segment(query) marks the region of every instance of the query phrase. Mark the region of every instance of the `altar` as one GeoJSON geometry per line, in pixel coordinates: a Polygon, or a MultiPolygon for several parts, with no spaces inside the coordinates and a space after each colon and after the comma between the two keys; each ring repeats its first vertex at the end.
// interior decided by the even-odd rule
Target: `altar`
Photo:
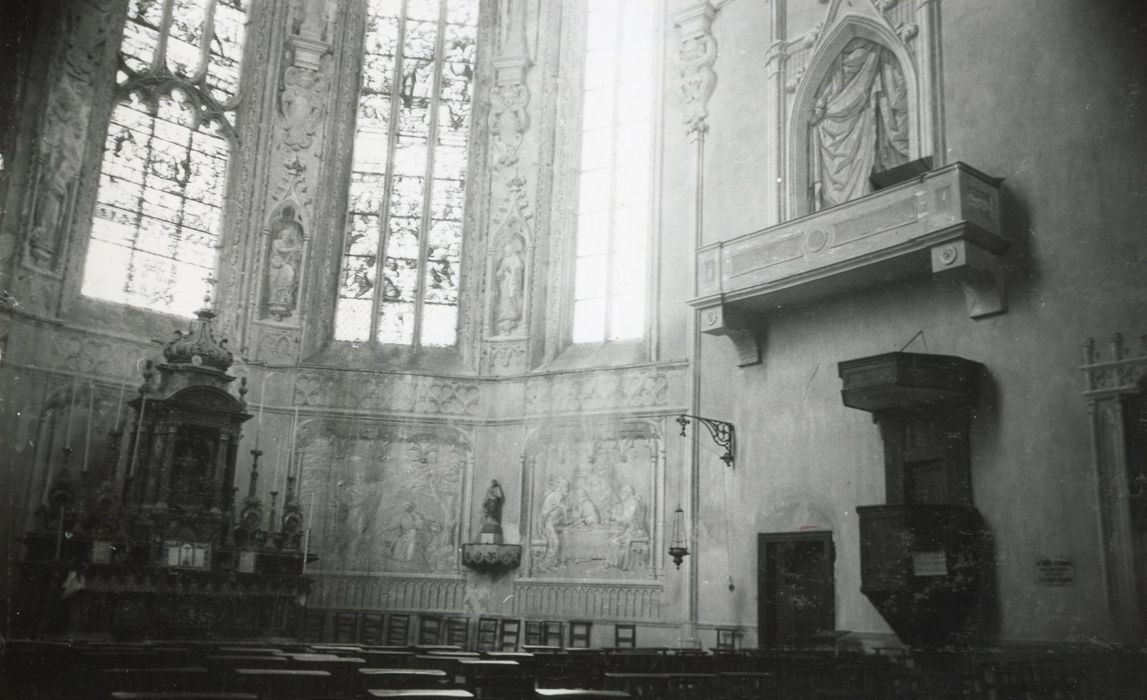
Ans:
{"type": "Polygon", "coordinates": [[[128,430],[112,433],[106,473],[113,476],[100,484],[92,483],[87,470],[72,474],[66,448],[55,466],[31,530],[22,539],[26,551],[20,565],[14,628],[26,635],[64,634],[136,638],[289,636],[299,623],[311,581],[305,574],[308,563],[318,559],[307,551],[295,476],[288,477],[280,516],[272,503],[267,514],[257,493],[259,449],[251,451],[253,463],[246,499],[238,503],[234,481],[242,424],[252,417],[247,411],[245,379],[231,392],[232,354],[213,332],[214,311],[202,309],[188,332],[179,331],[163,347],[163,361],[146,363],[137,397],[127,402],[131,412],[128,430]]]}

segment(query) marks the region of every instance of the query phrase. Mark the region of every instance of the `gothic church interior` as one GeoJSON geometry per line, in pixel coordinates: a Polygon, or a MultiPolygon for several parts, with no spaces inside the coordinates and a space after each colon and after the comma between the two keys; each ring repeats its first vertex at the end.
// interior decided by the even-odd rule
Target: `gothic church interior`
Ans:
{"type": "MultiPolygon", "coordinates": [[[[1147,639],[1147,79],[1147,10],[1132,0],[220,0],[2,0],[0,14],[0,529],[4,639],[27,656],[176,640],[209,654],[221,643],[340,656],[445,644],[473,654],[521,654],[571,687],[658,697],[763,697],[762,690],[680,683],[664,693],[601,680],[610,669],[762,672],[776,684],[796,652],[882,661],[875,695],[813,695],[833,688],[801,686],[804,697],[914,697],[897,669],[914,654],[992,652],[1038,681],[1030,657],[1135,649],[1147,639]],[[650,650],[648,668],[611,661],[624,650],[650,650]],[[544,651],[584,666],[537,662],[544,651]]],[[[1133,679],[1106,661],[1088,678],[1095,697],[1133,679]]],[[[959,694],[974,695],[1006,675],[980,658],[959,694]]],[[[358,697],[355,675],[329,697],[358,697]]]]}

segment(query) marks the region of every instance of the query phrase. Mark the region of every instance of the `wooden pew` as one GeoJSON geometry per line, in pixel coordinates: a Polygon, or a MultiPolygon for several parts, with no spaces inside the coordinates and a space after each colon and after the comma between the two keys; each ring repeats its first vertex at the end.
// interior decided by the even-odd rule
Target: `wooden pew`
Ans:
{"type": "Polygon", "coordinates": [[[421,700],[436,700],[440,698],[475,698],[474,694],[468,691],[459,689],[378,689],[366,691],[369,697],[384,698],[401,698],[421,700]]]}
{"type": "Polygon", "coordinates": [[[335,690],[331,672],[320,670],[246,668],[232,669],[228,688],[243,692],[253,692],[261,698],[279,700],[290,698],[306,698],[332,694],[335,690]]]}
{"type": "Polygon", "coordinates": [[[85,688],[91,688],[87,697],[100,700],[105,700],[110,693],[118,691],[129,692],[217,692],[222,690],[222,684],[218,678],[209,674],[207,667],[157,667],[153,668],[117,668],[103,669],[95,673],[88,674],[84,684],[85,688]]]}
{"type": "Polygon", "coordinates": [[[371,689],[399,689],[426,688],[434,686],[445,686],[451,681],[446,670],[436,669],[389,668],[361,668],[357,670],[358,680],[358,691],[360,695],[371,689]]]}
{"type": "Polygon", "coordinates": [[[193,692],[183,693],[140,693],[126,691],[122,692],[111,693],[112,700],[259,700],[258,695],[250,693],[197,693],[193,692]]]}
{"type": "Polygon", "coordinates": [[[534,692],[534,697],[539,699],[544,698],[586,698],[590,699],[613,698],[628,698],[632,696],[628,693],[620,690],[590,689],[572,688],[537,688],[534,692]]]}

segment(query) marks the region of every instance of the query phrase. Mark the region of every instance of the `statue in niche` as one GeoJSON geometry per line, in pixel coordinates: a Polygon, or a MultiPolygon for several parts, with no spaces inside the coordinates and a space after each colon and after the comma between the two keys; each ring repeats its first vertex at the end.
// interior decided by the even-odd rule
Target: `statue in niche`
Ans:
{"type": "Polygon", "coordinates": [[[909,160],[909,118],[906,81],[899,62],[890,50],[873,41],[859,37],[851,40],[836,59],[816,93],[809,125],[812,209],[819,210],[852,200],[871,192],[870,175],[903,164],[909,160]]]}
{"type": "Polygon", "coordinates": [[[69,79],[60,80],[49,106],[47,133],[44,139],[42,163],[32,217],[32,228],[28,239],[29,249],[34,259],[41,264],[51,263],[58,249],[73,183],[78,175],[81,163],[82,129],[85,125],[80,115],[86,116],[88,110],[69,79]]]}
{"type": "Polygon", "coordinates": [[[503,246],[503,254],[496,269],[497,291],[495,324],[498,335],[509,335],[516,330],[522,318],[523,306],[522,301],[525,266],[522,253],[524,246],[521,237],[515,236],[503,246]]]}
{"type": "Polygon", "coordinates": [[[504,493],[496,479],[492,481],[486,492],[482,507],[484,516],[484,520],[481,532],[483,534],[491,534],[500,536],[502,532],[501,524],[502,510],[505,498],[504,493]]]}
{"type": "Polygon", "coordinates": [[[292,314],[295,310],[298,285],[298,273],[301,263],[303,248],[303,230],[301,225],[296,221],[293,208],[287,207],[271,227],[267,279],[267,311],[280,321],[292,314]]]}

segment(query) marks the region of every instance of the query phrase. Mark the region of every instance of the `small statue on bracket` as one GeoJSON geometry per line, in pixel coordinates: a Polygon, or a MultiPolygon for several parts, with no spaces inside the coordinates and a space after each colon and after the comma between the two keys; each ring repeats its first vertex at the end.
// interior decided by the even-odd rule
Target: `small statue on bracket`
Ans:
{"type": "Polygon", "coordinates": [[[501,523],[502,509],[505,499],[503,491],[496,479],[492,479],[482,504],[483,512],[483,523],[480,534],[481,543],[502,544],[502,532],[501,523]]]}

